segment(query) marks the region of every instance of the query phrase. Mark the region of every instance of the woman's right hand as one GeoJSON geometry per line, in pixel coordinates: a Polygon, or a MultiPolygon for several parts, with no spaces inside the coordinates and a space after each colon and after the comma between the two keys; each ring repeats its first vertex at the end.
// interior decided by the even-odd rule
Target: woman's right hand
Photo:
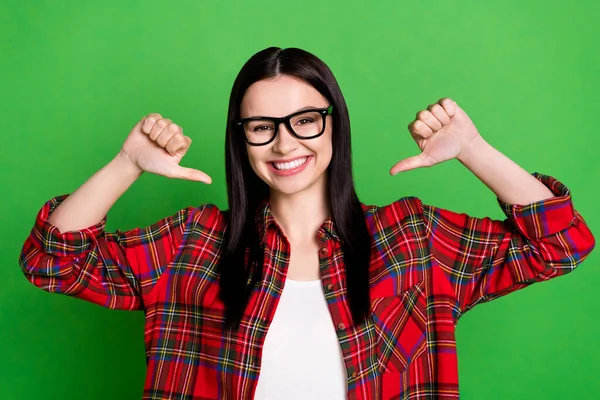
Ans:
{"type": "Polygon", "coordinates": [[[146,116],[135,125],[123,145],[120,153],[125,156],[141,171],[145,171],[166,177],[198,181],[210,184],[212,180],[207,174],[199,170],[183,167],[179,165],[183,157],[187,153],[192,141],[189,137],[183,135],[182,128],[170,120],[155,112],[146,116]]]}

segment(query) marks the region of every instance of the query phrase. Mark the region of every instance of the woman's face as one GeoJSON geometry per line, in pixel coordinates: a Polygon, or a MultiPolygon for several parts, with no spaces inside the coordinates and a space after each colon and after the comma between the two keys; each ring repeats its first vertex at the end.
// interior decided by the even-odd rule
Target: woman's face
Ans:
{"type": "MultiPolygon", "coordinates": [[[[277,137],[270,143],[262,146],[247,145],[249,161],[255,173],[276,192],[289,195],[301,192],[311,188],[326,189],[326,170],[332,158],[332,129],[331,116],[326,116],[325,132],[319,137],[312,139],[299,139],[292,135],[283,123],[279,125],[277,137]]],[[[256,116],[269,117],[282,117],[306,108],[326,108],[331,105],[315,88],[300,80],[284,74],[273,78],[255,82],[247,90],[242,100],[240,112],[242,119],[256,116]]]]}

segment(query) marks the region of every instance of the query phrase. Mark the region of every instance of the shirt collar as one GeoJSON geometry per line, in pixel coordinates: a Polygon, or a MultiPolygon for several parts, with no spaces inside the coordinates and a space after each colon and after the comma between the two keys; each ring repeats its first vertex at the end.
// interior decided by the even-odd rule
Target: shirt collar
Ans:
{"type": "MultiPolygon", "coordinates": [[[[267,198],[261,202],[257,208],[255,219],[256,224],[262,243],[266,242],[266,235],[270,227],[272,226],[280,230],[280,228],[274,218],[271,209],[269,200],[267,198]]],[[[335,225],[331,216],[321,225],[320,231],[325,235],[326,239],[331,238],[339,242],[342,242],[335,228],[335,225]]]]}

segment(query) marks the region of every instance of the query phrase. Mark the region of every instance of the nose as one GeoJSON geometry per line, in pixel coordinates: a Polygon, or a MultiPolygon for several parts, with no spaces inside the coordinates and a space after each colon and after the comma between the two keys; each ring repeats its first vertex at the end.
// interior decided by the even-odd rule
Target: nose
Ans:
{"type": "Polygon", "coordinates": [[[290,133],[288,129],[284,123],[280,123],[277,135],[273,143],[273,151],[282,154],[288,154],[295,150],[298,144],[297,139],[290,133]]]}

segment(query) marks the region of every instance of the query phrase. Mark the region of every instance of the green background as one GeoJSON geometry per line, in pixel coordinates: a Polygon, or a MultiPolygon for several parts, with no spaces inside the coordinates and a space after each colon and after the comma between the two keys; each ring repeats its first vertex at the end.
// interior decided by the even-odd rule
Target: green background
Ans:
{"type": "MultiPolygon", "coordinates": [[[[115,311],[36,289],[24,279],[17,262],[20,249],[43,202],[56,195],[71,192],[115,155],[132,126],[145,114],[157,111],[179,123],[195,141],[183,163],[203,170],[214,178],[212,186],[145,175],[110,210],[108,230],[145,226],[184,207],[209,202],[226,207],[224,168],[224,130],[229,90],[240,67],[254,52],[272,45],[303,48],[320,56],[335,72],[348,102],[352,123],[356,182],[362,202],[381,205],[412,194],[430,204],[478,216],[503,217],[493,194],[456,160],[391,178],[387,171],[398,160],[418,153],[406,127],[418,111],[443,96],[452,97],[467,111],[486,140],[531,172],[536,171],[557,177],[572,190],[574,203],[597,236],[600,231],[600,213],[596,204],[600,174],[598,121],[600,62],[597,28],[600,10],[598,1],[357,1],[302,1],[298,2],[236,1],[107,1],[97,2],[3,1],[0,7],[1,73],[0,124],[2,132],[0,184],[2,188],[0,257],[3,274],[0,284],[0,399],[133,399],[141,397],[145,371],[142,313],[115,311]]],[[[526,289],[472,310],[458,324],[459,373],[463,399],[593,399],[600,390],[600,330],[598,289],[600,256],[597,250],[572,275],[526,289]]]]}

